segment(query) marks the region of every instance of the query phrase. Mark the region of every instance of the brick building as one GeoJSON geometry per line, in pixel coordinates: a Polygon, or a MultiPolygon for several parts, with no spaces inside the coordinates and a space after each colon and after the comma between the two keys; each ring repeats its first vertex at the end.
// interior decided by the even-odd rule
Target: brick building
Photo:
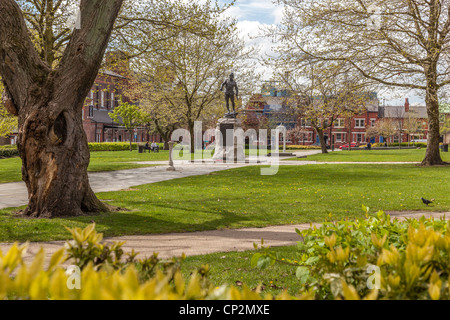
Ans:
{"type": "MultiPolygon", "coordinates": [[[[427,139],[427,111],[425,106],[411,106],[406,98],[404,106],[380,106],[379,100],[376,93],[371,93],[365,103],[365,107],[361,112],[354,114],[350,117],[338,117],[331,128],[325,130],[324,135],[328,146],[333,144],[337,148],[349,142],[358,144],[379,143],[409,142],[416,139],[427,139]],[[375,127],[382,119],[391,119],[402,133],[390,136],[386,141],[381,135],[373,136],[368,135],[368,129],[375,127]],[[418,130],[410,134],[406,128],[409,117],[419,124],[418,130]]],[[[273,86],[265,85],[261,94],[255,94],[249,101],[244,111],[245,121],[249,127],[258,130],[262,127],[267,126],[267,121],[270,127],[274,128],[280,124],[284,125],[288,130],[296,128],[302,132],[301,138],[291,138],[290,144],[299,145],[320,145],[319,137],[308,119],[296,118],[289,115],[286,104],[288,93],[276,90],[273,86]]]]}
{"type": "Polygon", "coordinates": [[[121,100],[124,102],[130,102],[129,98],[124,95],[123,90],[128,84],[128,78],[114,71],[100,71],[90,92],[86,100],[82,113],[84,130],[85,130],[88,142],[128,142],[131,140],[138,143],[149,141],[161,142],[160,135],[149,135],[146,127],[137,128],[131,135],[120,123],[116,123],[111,119],[109,115],[119,104],[121,100]]]}
{"type": "MultiPolygon", "coordinates": [[[[279,91],[271,87],[264,86],[261,94],[254,95],[249,101],[244,111],[245,121],[249,126],[257,130],[268,126],[274,128],[280,124],[284,125],[288,130],[296,128],[301,129],[303,133],[301,138],[291,139],[290,144],[301,145],[320,145],[319,137],[308,119],[297,118],[289,114],[286,97],[289,95],[286,91],[279,91]],[[270,124],[260,125],[264,122],[268,122],[270,124]]],[[[364,143],[366,140],[366,127],[375,125],[379,118],[379,103],[376,94],[371,94],[365,103],[366,107],[364,111],[349,118],[339,117],[334,123],[333,127],[324,132],[325,139],[330,146],[333,142],[338,147],[346,143],[350,135],[352,142],[364,143]]],[[[378,143],[378,138],[373,140],[378,143]]]]}
{"type": "MultiPolygon", "coordinates": [[[[129,142],[131,140],[138,143],[149,141],[162,142],[160,135],[149,134],[147,128],[143,127],[137,129],[132,135],[119,123],[114,123],[109,115],[119,104],[122,98],[122,102],[130,102],[129,98],[124,95],[124,89],[128,84],[128,78],[121,74],[127,74],[119,69],[114,71],[106,70],[101,70],[98,75],[85,102],[82,111],[83,126],[87,137],[88,142],[129,142]]],[[[13,133],[8,138],[0,138],[0,145],[12,144],[16,144],[17,133],[13,133]]]]}
{"type": "Polygon", "coordinates": [[[388,138],[388,143],[408,142],[419,139],[420,140],[426,140],[428,131],[428,118],[426,106],[411,106],[407,97],[404,106],[388,106],[379,108],[380,118],[383,119],[391,119],[399,132],[396,134],[388,138]],[[408,133],[408,119],[411,119],[417,123],[417,129],[412,133],[408,133]]]}

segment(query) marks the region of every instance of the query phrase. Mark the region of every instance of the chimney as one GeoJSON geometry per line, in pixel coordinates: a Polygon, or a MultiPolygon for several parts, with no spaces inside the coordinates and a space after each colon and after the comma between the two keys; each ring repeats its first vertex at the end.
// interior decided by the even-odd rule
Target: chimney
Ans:
{"type": "Polygon", "coordinates": [[[406,98],[405,103],[405,111],[407,114],[410,110],[409,98],[406,98]]]}

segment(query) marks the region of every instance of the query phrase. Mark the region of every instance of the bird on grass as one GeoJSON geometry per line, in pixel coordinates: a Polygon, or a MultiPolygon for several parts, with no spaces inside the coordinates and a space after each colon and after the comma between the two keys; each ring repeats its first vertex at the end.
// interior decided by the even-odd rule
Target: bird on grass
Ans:
{"type": "Polygon", "coordinates": [[[434,202],[423,198],[422,197],[422,202],[428,206],[428,205],[433,203],[434,202]]]}

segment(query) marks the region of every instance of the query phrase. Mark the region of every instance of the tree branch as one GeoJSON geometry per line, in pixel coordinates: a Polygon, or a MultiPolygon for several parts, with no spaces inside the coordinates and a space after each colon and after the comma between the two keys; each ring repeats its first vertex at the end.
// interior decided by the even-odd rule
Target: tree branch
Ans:
{"type": "Polygon", "coordinates": [[[40,59],[30,38],[28,32],[21,10],[15,1],[11,0],[0,0],[0,73],[7,88],[15,107],[19,110],[23,107],[30,92],[35,92],[37,95],[50,72],[50,68],[40,59]]]}
{"type": "MultiPolygon", "coordinates": [[[[84,100],[90,89],[91,84],[94,82],[102,62],[103,57],[116,19],[123,2],[123,0],[81,0],[81,29],[73,31],[70,41],[64,53],[59,67],[57,71],[57,83],[66,83],[78,88],[78,99],[84,100]]],[[[64,90],[66,86],[62,85],[60,90],[64,90]]]]}

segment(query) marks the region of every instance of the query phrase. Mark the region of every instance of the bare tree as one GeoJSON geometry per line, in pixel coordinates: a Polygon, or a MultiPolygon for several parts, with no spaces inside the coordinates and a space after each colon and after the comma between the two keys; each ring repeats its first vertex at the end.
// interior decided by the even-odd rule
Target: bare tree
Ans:
{"type": "Polygon", "coordinates": [[[443,164],[439,150],[439,95],[450,82],[450,69],[448,63],[450,59],[450,2],[439,0],[347,0],[342,1],[328,0],[277,0],[286,7],[283,23],[276,31],[282,42],[280,54],[295,60],[298,64],[307,63],[312,59],[322,61],[344,61],[351,64],[361,75],[383,86],[417,90],[425,93],[429,127],[427,152],[422,164],[427,165],[443,164]]]}
{"type": "MultiPolygon", "coordinates": [[[[338,118],[350,116],[363,110],[368,96],[364,90],[366,89],[364,84],[351,74],[345,64],[326,63],[322,62],[316,62],[302,68],[292,69],[288,72],[280,74],[281,79],[287,86],[292,95],[286,98],[293,115],[304,120],[308,120],[318,135],[322,151],[322,153],[328,153],[325,138],[325,132],[333,128],[334,123],[338,118]]],[[[289,61],[279,60],[278,65],[284,64],[285,66],[294,68],[296,65],[288,65],[289,61]]]]}
{"type": "Polygon", "coordinates": [[[13,131],[17,129],[17,117],[9,112],[15,112],[15,109],[10,100],[9,102],[6,97],[4,102],[2,98],[3,96],[4,88],[0,80],[0,137],[5,137],[12,133],[13,131]]]}
{"type": "MultiPolygon", "coordinates": [[[[207,25],[201,24],[193,27],[185,21],[194,20],[201,21],[204,17],[204,5],[194,2],[187,4],[181,1],[162,0],[154,1],[124,0],[114,26],[109,45],[111,50],[120,50],[127,53],[128,58],[136,57],[148,51],[153,43],[163,42],[178,35],[182,32],[187,32],[202,36],[208,36],[215,30],[209,29],[207,25]]],[[[31,34],[31,38],[40,57],[44,61],[51,67],[56,67],[62,57],[64,50],[71,38],[72,29],[70,25],[74,26],[80,21],[76,21],[79,0],[16,0],[22,11],[26,24],[31,34]]],[[[205,4],[209,7],[209,15],[219,15],[234,4],[234,1],[226,5],[221,5],[216,1],[207,0],[205,4]]],[[[115,64],[110,59],[109,64],[115,64]]]]}
{"type": "Polygon", "coordinates": [[[407,134],[408,138],[408,147],[410,144],[410,137],[419,132],[421,128],[421,124],[419,120],[415,115],[410,112],[406,114],[406,116],[403,123],[403,129],[406,134],[407,134]]]}
{"type": "Polygon", "coordinates": [[[377,122],[377,123],[375,127],[379,135],[383,137],[386,142],[387,143],[392,137],[398,133],[397,124],[395,120],[391,118],[385,118],[377,122]]]}

